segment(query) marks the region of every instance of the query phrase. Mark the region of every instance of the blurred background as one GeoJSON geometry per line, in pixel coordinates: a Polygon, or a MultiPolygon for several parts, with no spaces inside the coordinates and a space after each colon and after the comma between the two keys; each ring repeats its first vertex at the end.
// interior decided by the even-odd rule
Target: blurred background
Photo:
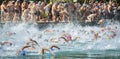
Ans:
{"type": "MultiPolygon", "coordinates": [[[[66,2],[76,2],[85,3],[98,1],[98,2],[102,1],[100,2],[108,2],[110,0],[28,0],[31,1],[43,1],[49,3],[50,1],[53,2],[59,1],[66,2]]],[[[8,2],[9,1],[17,1],[15,0],[0,0],[0,4],[4,1],[8,2]]],[[[120,0],[111,0],[113,1],[120,5],[120,2],[119,4],[120,0]]],[[[21,2],[25,0],[20,0],[21,2]]]]}

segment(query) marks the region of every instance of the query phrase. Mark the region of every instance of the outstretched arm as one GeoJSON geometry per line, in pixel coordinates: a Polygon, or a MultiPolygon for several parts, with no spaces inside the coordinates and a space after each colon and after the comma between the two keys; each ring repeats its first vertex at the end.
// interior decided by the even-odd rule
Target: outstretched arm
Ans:
{"type": "Polygon", "coordinates": [[[54,48],[61,49],[57,46],[54,45],[50,46],[50,48],[54,48]]]}
{"type": "Polygon", "coordinates": [[[33,42],[37,45],[39,46],[38,42],[34,40],[31,41],[33,42]]]}
{"type": "Polygon", "coordinates": [[[68,41],[65,37],[60,37],[57,39],[61,39],[61,38],[65,40],[65,42],[69,42],[68,41]]]}
{"type": "Polygon", "coordinates": [[[12,43],[13,42],[4,41],[6,42],[1,42],[2,46],[3,45],[9,44],[11,47],[12,43]]]}
{"type": "Polygon", "coordinates": [[[25,50],[23,49],[31,47],[32,46],[26,45],[22,47],[21,50],[25,50]]]}
{"type": "Polygon", "coordinates": [[[26,48],[28,48],[32,46],[24,45],[26,46],[22,46],[22,48],[17,50],[16,54],[17,52],[17,56],[18,55],[20,54],[18,53],[26,48]]]}

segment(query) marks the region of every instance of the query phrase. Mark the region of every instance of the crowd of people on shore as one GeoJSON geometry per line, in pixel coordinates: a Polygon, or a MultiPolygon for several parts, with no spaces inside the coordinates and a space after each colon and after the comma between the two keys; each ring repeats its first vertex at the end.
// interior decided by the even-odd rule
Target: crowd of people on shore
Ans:
{"type": "Polygon", "coordinates": [[[105,3],[101,2],[97,2],[91,3],[93,2],[87,3],[82,3],[82,4],[78,2],[69,3],[67,2],[57,2],[53,3],[53,2],[48,3],[39,1],[37,2],[25,0],[22,2],[19,0],[15,1],[11,1],[7,2],[3,1],[3,3],[1,5],[1,21],[0,19],[1,23],[2,21],[9,22],[20,22],[18,21],[27,22],[63,22],[67,21],[68,22],[72,20],[75,21],[73,20],[83,21],[87,23],[88,22],[99,22],[99,20],[110,19],[111,19],[116,15],[117,11],[117,9],[120,9],[120,8],[118,8],[117,4],[113,2],[110,0],[110,1],[105,3]]]}

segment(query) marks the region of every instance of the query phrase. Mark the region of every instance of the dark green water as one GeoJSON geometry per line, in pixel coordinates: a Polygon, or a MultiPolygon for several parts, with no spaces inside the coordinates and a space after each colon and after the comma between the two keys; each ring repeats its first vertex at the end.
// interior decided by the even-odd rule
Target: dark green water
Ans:
{"type": "Polygon", "coordinates": [[[10,56],[4,57],[0,57],[0,59],[120,59],[120,50],[108,50],[102,51],[98,50],[100,51],[96,50],[93,50],[89,51],[68,51],[56,52],[55,55],[46,54],[41,56],[42,55],[33,55],[19,56],[12,56],[8,57],[10,56]]]}

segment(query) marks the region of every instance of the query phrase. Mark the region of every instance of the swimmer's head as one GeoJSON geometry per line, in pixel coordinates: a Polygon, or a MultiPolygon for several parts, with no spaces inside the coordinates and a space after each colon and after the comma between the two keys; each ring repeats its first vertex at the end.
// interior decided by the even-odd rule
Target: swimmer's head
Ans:
{"type": "Polygon", "coordinates": [[[106,29],[105,28],[101,28],[101,31],[105,31],[106,29]]]}
{"type": "Polygon", "coordinates": [[[30,41],[32,41],[32,38],[29,38],[30,41]]]}
{"type": "Polygon", "coordinates": [[[2,4],[5,4],[6,2],[7,1],[3,1],[2,4]]]}
{"type": "Polygon", "coordinates": [[[58,6],[59,4],[59,2],[57,2],[56,1],[55,6],[58,6]]]}
{"type": "Polygon", "coordinates": [[[21,50],[20,52],[19,50],[19,55],[25,56],[26,55],[26,51],[25,50],[21,50]]]}
{"type": "Polygon", "coordinates": [[[10,43],[10,46],[12,46],[12,43],[10,43]]]}
{"type": "Polygon", "coordinates": [[[54,51],[54,49],[52,48],[49,49],[52,51],[54,51]]]}

